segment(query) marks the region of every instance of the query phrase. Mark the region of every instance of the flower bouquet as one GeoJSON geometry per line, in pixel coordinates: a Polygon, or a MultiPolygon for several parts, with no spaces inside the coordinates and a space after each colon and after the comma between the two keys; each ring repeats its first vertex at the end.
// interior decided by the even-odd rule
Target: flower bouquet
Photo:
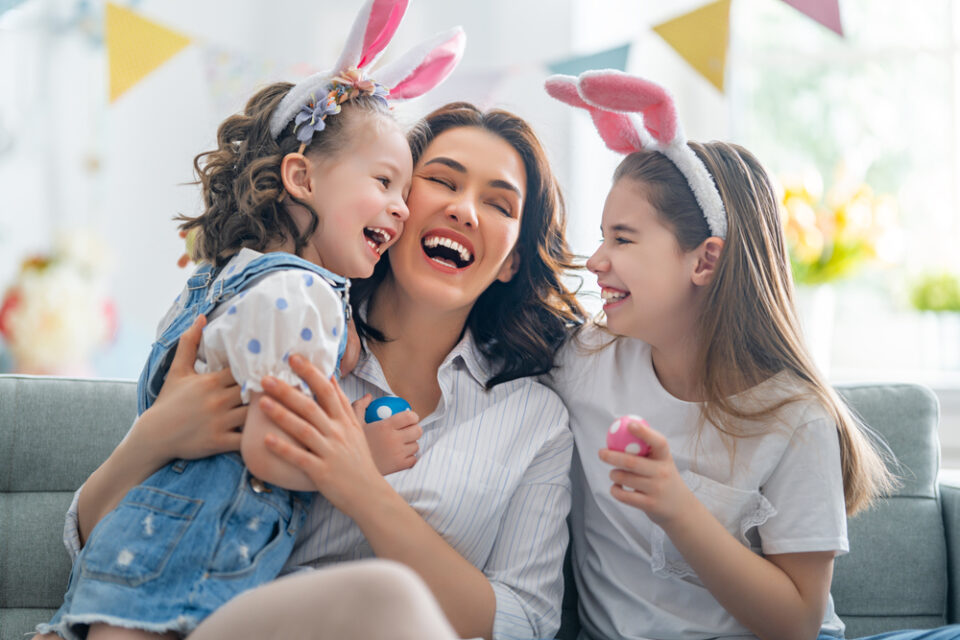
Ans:
{"type": "Polygon", "coordinates": [[[794,279],[798,285],[815,285],[833,282],[851,275],[865,264],[879,257],[886,258],[894,251],[896,242],[895,225],[897,210],[895,201],[890,195],[875,195],[871,188],[863,182],[852,180],[841,166],[831,188],[824,194],[822,178],[816,171],[781,177],[783,221],[794,279]]]}
{"type": "Polygon", "coordinates": [[[104,263],[102,248],[88,236],[74,234],[60,238],[50,254],[31,257],[24,261],[14,282],[6,290],[0,303],[0,334],[6,342],[18,372],[34,374],[89,374],[89,357],[98,348],[104,346],[114,337],[117,325],[115,307],[107,294],[102,275],[104,263]]]}

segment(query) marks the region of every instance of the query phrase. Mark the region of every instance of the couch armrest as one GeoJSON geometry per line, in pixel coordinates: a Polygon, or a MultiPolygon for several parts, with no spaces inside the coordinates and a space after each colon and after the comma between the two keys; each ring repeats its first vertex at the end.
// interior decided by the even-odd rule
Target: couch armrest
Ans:
{"type": "Polygon", "coordinates": [[[945,531],[947,540],[948,580],[948,600],[947,613],[948,623],[953,624],[960,621],[960,485],[951,483],[939,485],[945,531]]]}

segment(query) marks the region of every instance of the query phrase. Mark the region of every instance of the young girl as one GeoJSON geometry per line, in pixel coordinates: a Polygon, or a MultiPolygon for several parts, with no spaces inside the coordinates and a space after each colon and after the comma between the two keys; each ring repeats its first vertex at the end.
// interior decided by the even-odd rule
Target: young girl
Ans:
{"type": "MultiPolygon", "coordinates": [[[[386,97],[402,99],[418,96],[442,81],[454,68],[462,52],[463,36],[459,30],[444,34],[379,72],[375,81],[364,75],[394,34],[407,2],[370,0],[358,18],[334,72],[319,73],[296,85],[276,83],[253,95],[242,114],[227,119],[218,130],[218,149],[199,155],[195,162],[203,190],[205,212],[182,226],[199,230],[197,257],[202,261],[164,318],[138,388],[141,414],[156,400],[181,334],[210,314],[198,355],[197,371],[229,370],[241,385],[242,401],[250,404],[241,439],[241,453],[220,454],[196,460],[175,460],[132,489],[96,526],[74,565],[65,601],[50,623],[37,628],[71,638],[183,636],[228,599],[276,576],[289,555],[315,486],[306,475],[262,448],[265,432],[286,438],[259,410],[262,376],[270,375],[310,391],[288,365],[288,353],[301,353],[328,376],[335,372],[345,348],[348,277],[368,277],[384,251],[396,241],[409,214],[404,201],[411,182],[412,156],[404,135],[389,113],[386,97]]],[[[397,447],[382,473],[411,465],[404,447],[397,447]]],[[[410,413],[393,420],[410,422],[410,413]]]]}
{"type": "MultiPolygon", "coordinates": [[[[829,595],[834,557],[848,550],[845,516],[861,510],[893,483],[877,449],[813,365],[803,343],[792,300],[793,289],[775,193],[768,176],[754,156],[736,144],[687,142],[680,131],[672,101],[660,86],[619,72],[605,71],[548,79],[547,91],[562,101],[588,110],[609,148],[629,154],[618,167],[602,213],[602,244],[586,264],[598,276],[607,327],[589,326],[566,345],[553,383],[568,406],[578,454],[574,459],[573,562],[585,635],[590,638],[758,638],[781,640],[843,636],[843,625],[833,611],[829,595]],[[605,448],[607,427],[625,413],[644,417],[630,422],[629,432],[649,445],[649,453],[638,455],[605,448]]],[[[949,628],[936,638],[958,637],[949,628]]]]}

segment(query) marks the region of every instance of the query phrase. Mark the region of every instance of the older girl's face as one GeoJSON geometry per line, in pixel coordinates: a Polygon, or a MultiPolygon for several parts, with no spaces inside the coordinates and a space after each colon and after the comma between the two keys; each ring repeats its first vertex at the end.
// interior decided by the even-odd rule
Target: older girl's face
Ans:
{"type": "Polygon", "coordinates": [[[462,127],[441,132],[427,147],[415,168],[407,205],[410,215],[400,240],[390,250],[391,269],[398,285],[409,297],[444,311],[469,310],[483,292],[496,280],[509,281],[517,271],[520,257],[513,251],[519,236],[522,210],[525,200],[526,174],[522,158],[511,145],[497,135],[478,127],[462,127]]]}

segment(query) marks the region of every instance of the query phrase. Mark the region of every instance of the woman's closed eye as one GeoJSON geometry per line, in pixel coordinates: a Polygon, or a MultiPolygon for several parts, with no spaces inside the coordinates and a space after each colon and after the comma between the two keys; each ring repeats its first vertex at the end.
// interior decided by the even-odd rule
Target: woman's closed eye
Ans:
{"type": "Polygon", "coordinates": [[[497,210],[504,215],[508,217],[513,217],[512,213],[512,209],[507,205],[494,201],[490,201],[486,203],[491,207],[497,210]]]}
{"type": "Polygon", "coordinates": [[[439,184],[451,190],[456,190],[456,187],[454,183],[448,179],[442,177],[432,176],[425,176],[425,180],[439,184]]]}
{"type": "Polygon", "coordinates": [[[392,181],[389,177],[385,176],[377,176],[375,179],[382,184],[385,189],[389,189],[392,181]]]}

